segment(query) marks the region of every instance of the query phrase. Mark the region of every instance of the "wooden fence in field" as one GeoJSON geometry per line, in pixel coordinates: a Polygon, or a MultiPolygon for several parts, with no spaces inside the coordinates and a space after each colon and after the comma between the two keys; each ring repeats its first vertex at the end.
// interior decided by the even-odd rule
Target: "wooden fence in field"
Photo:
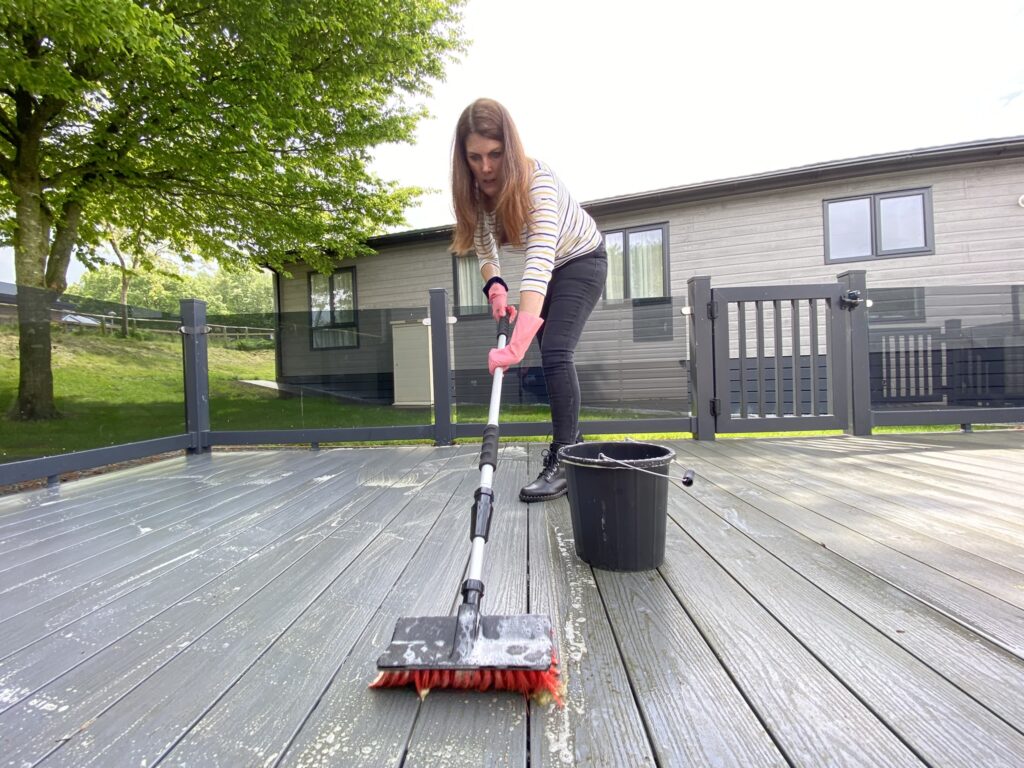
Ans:
{"type": "MultiPolygon", "coordinates": [[[[50,309],[52,322],[67,330],[95,331],[102,335],[121,332],[124,321],[121,316],[55,309],[50,309]]],[[[231,341],[242,339],[258,339],[273,340],[275,331],[271,328],[208,323],[207,327],[210,338],[231,341]]],[[[177,318],[171,319],[128,317],[128,333],[140,332],[176,335],[180,334],[181,320],[177,318]]]]}

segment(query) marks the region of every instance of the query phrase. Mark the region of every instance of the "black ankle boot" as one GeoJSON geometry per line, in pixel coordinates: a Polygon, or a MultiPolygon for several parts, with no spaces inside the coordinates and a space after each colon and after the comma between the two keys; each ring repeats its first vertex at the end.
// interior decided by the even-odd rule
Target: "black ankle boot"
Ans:
{"type": "Polygon", "coordinates": [[[537,479],[520,490],[520,500],[528,503],[546,501],[556,499],[567,493],[567,481],[565,475],[565,470],[558,457],[558,451],[563,444],[552,443],[549,450],[544,452],[544,466],[537,479]]]}

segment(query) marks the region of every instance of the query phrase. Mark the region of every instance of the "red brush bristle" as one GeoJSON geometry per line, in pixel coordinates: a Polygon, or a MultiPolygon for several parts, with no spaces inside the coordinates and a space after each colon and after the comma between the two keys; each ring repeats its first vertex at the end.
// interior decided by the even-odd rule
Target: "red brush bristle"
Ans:
{"type": "Polygon", "coordinates": [[[400,687],[413,684],[422,698],[432,689],[470,689],[478,691],[499,690],[518,692],[527,696],[540,697],[550,695],[558,705],[562,706],[562,688],[557,661],[553,656],[551,667],[546,670],[508,670],[484,668],[473,670],[406,670],[391,672],[380,672],[369,688],[400,687]]]}

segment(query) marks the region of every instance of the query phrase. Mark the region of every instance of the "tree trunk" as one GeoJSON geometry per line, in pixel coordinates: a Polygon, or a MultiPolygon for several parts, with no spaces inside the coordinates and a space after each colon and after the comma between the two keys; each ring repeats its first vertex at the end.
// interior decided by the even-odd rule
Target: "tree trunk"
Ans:
{"type": "Polygon", "coordinates": [[[128,287],[124,284],[124,280],[122,277],[122,284],[120,300],[121,306],[121,314],[122,336],[126,338],[129,336],[129,318],[127,300],[128,287]]]}
{"type": "Polygon", "coordinates": [[[19,389],[17,398],[8,415],[13,419],[52,419],[61,416],[55,405],[52,372],[50,308],[56,295],[46,289],[45,274],[50,242],[50,217],[42,202],[42,184],[30,182],[26,185],[12,185],[16,200],[16,227],[14,235],[15,273],[18,293],[19,341],[19,389]]]}
{"type": "MultiPolygon", "coordinates": [[[[129,336],[129,319],[127,301],[130,280],[129,275],[129,267],[117,243],[117,239],[111,234],[108,239],[120,266],[120,305],[122,325],[122,336],[126,338],[129,336]]],[[[133,257],[133,267],[135,266],[133,257]]]]}
{"type": "Polygon", "coordinates": [[[19,327],[19,362],[20,368],[18,397],[9,415],[13,419],[52,419],[60,416],[54,401],[51,348],[50,307],[56,295],[48,291],[19,285],[17,294],[19,327]]]}

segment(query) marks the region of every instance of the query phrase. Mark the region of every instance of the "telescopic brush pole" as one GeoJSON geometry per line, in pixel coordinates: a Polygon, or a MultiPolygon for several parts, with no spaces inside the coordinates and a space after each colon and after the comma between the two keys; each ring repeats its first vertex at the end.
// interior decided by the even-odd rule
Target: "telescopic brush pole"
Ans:
{"type": "MultiPolygon", "coordinates": [[[[469,654],[478,629],[480,612],[479,608],[484,589],[482,578],[485,551],[494,505],[493,478],[496,467],[499,438],[498,422],[504,369],[499,367],[494,371],[488,415],[480,457],[480,484],[475,494],[470,527],[471,549],[467,577],[462,586],[463,601],[458,610],[458,630],[455,645],[455,655],[469,654]]],[[[505,348],[509,335],[510,324],[507,315],[498,320],[497,337],[497,349],[505,348]]]]}

